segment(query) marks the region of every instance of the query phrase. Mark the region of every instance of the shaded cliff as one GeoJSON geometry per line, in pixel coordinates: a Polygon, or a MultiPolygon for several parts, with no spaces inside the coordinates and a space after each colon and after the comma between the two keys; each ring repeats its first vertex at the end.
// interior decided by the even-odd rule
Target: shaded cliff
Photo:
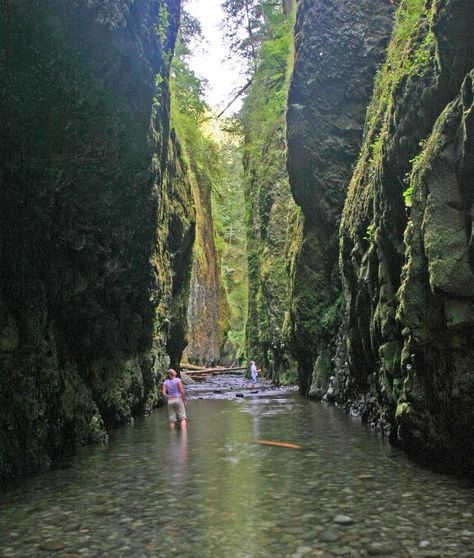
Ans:
{"type": "Polygon", "coordinates": [[[115,0],[106,4],[95,0],[14,2],[8,0],[2,4],[0,58],[3,80],[0,104],[1,131],[0,254],[0,405],[2,409],[0,435],[0,477],[20,476],[50,465],[80,444],[105,439],[106,429],[127,422],[157,400],[155,372],[168,364],[165,346],[177,362],[184,343],[181,299],[186,290],[194,228],[190,189],[178,156],[179,145],[169,137],[169,104],[167,79],[179,18],[179,3],[171,0],[115,0]]]}
{"type": "Polygon", "coordinates": [[[386,2],[375,0],[326,2],[321,0],[300,1],[295,28],[295,62],[288,95],[287,128],[289,180],[295,201],[301,208],[293,240],[291,271],[291,292],[288,327],[292,352],[297,360],[300,390],[318,397],[324,393],[333,370],[332,360],[344,307],[338,261],[339,238],[338,233],[340,218],[352,169],[360,147],[366,111],[372,90],[376,65],[382,61],[391,29],[393,8],[386,2]]]}
{"type": "Polygon", "coordinates": [[[373,99],[368,111],[363,149],[351,183],[341,228],[341,259],[348,297],[347,366],[336,378],[338,397],[346,406],[358,409],[366,419],[382,425],[390,436],[417,457],[437,466],[473,472],[473,373],[474,351],[472,207],[474,169],[472,69],[474,65],[474,5],[468,0],[403,0],[400,5],[386,63],[377,76],[373,99]]]}

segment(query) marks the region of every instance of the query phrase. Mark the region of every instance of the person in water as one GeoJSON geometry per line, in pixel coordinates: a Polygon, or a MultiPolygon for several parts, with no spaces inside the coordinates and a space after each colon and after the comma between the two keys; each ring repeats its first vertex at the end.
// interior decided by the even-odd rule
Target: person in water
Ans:
{"type": "Polygon", "coordinates": [[[255,387],[257,382],[257,378],[260,373],[261,373],[261,369],[257,369],[255,362],[254,360],[250,361],[250,381],[251,387],[255,387]]]}
{"type": "Polygon", "coordinates": [[[173,369],[169,369],[167,373],[167,378],[164,382],[162,388],[162,393],[165,400],[167,400],[167,406],[169,421],[169,425],[171,429],[175,429],[177,420],[180,420],[181,430],[186,430],[187,426],[187,419],[185,403],[185,391],[181,379],[177,377],[177,372],[173,369]]]}

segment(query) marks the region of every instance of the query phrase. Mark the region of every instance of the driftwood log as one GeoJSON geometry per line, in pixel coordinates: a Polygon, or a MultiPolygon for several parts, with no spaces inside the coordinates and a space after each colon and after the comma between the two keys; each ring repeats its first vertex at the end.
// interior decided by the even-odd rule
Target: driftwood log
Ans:
{"type": "Polygon", "coordinates": [[[190,365],[186,365],[190,367],[188,368],[182,366],[180,370],[192,378],[198,378],[201,376],[210,376],[229,373],[234,373],[238,372],[241,373],[247,369],[247,367],[241,367],[223,368],[225,367],[207,368],[199,367],[192,365],[193,367],[192,369],[190,365]]]}

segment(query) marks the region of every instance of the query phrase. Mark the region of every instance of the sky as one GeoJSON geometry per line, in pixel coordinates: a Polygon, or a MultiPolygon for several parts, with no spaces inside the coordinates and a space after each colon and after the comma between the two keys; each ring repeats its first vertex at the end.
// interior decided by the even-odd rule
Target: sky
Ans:
{"type": "MultiPolygon", "coordinates": [[[[194,55],[189,62],[192,69],[198,76],[207,80],[209,84],[206,94],[206,100],[211,107],[217,109],[223,109],[241,87],[246,83],[246,79],[239,75],[238,64],[234,61],[225,60],[227,53],[222,34],[218,26],[224,15],[220,6],[222,0],[187,0],[185,9],[200,20],[205,40],[204,44],[195,46],[194,55]]],[[[229,116],[240,108],[242,99],[238,99],[224,114],[229,116]]]]}

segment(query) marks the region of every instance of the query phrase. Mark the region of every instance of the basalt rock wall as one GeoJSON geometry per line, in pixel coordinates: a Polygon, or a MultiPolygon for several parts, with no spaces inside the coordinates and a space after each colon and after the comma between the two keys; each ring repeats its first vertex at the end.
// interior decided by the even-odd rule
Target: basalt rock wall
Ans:
{"type": "Polygon", "coordinates": [[[105,439],[107,429],[127,422],[157,401],[156,372],[168,364],[167,351],[176,363],[184,346],[182,299],[186,300],[194,229],[190,185],[179,157],[179,143],[169,135],[169,107],[167,79],[179,18],[179,2],[172,0],[115,0],[106,3],[96,0],[34,0],[30,2],[7,0],[2,3],[0,42],[1,99],[0,242],[0,478],[8,479],[50,466],[81,444],[105,439]]]}
{"type": "Polygon", "coordinates": [[[376,67],[383,59],[393,20],[393,6],[381,0],[340,0],[332,2],[321,0],[305,0],[299,3],[295,31],[295,59],[288,97],[287,121],[288,169],[292,193],[301,210],[292,247],[290,310],[287,323],[293,354],[298,362],[300,391],[316,396],[324,394],[334,369],[332,361],[336,348],[337,333],[341,323],[344,306],[338,260],[340,218],[352,170],[360,149],[367,106],[370,99],[376,67]]]}
{"type": "Polygon", "coordinates": [[[473,96],[474,39],[474,4],[467,0],[403,0],[400,4],[386,62],[377,77],[373,99],[368,111],[364,142],[345,206],[341,229],[341,261],[348,300],[345,346],[346,352],[345,364],[336,378],[335,387],[339,401],[362,414],[366,420],[381,425],[390,437],[419,459],[438,467],[473,473],[474,306],[472,213],[474,189],[473,96]]]}
{"type": "Polygon", "coordinates": [[[217,248],[212,211],[211,192],[212,184],[206,175],[195,168],[193,174],[193,198],[196,211],[196,240],[194,246],[189,302],[187,306],[187,320],[188,342],[185,351],[185,356],[190,362],[201,365],[211,365],[219,363],[227,325],[228,308],[226,295],[222,279],[219,254],[217,248]]]}

